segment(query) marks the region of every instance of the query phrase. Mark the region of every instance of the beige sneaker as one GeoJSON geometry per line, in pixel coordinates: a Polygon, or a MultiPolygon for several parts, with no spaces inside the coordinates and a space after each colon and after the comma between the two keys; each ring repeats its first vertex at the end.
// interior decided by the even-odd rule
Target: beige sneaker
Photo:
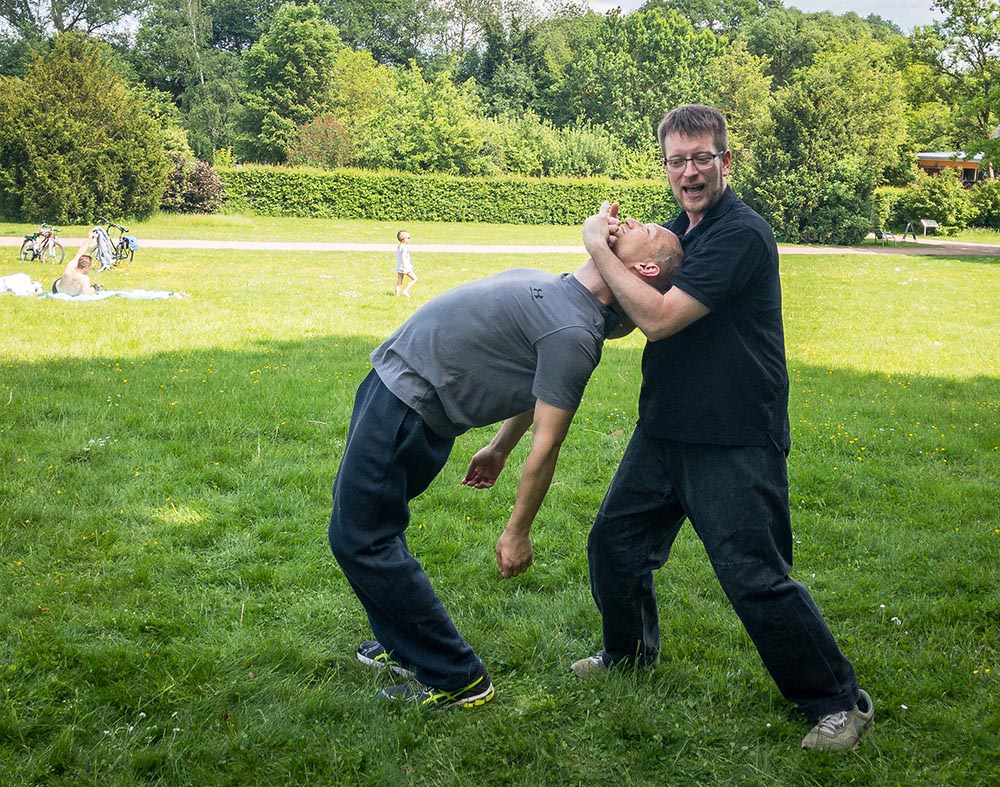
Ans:
{"type": "Polygon", "coordinates": [[[596,655],[587,657],[574,662],[571,666],[571,670],[575,673],[577,677],[583,678],[608,671],[603,659],[603,651],[596,655]]]}
{"type": "Polygon", "coordinates": [[[858,747],[863,730],[872,724],[874,713],[874,707],[871,699],[867,692],[861,690],[857,705],[850,709],[823,716],[802,741],[801,748],[827,752],[852,750],[858,747]]]}
{"type": "MultiPolygon", "coordinates": [[[[607,672],[608,667],[604,660],[604,652],[603,650],[596,655],[584,658],[575,662],[571,665],[571,669],[578,677],[583,678],[607,672]]],[[[652,664],[640,666],[639,669],[654,669],[658,667],[660,663],[659,654],[652,664]]],[[[629,667],[616,666],[616,669],[628,669],[629,667]]]]}

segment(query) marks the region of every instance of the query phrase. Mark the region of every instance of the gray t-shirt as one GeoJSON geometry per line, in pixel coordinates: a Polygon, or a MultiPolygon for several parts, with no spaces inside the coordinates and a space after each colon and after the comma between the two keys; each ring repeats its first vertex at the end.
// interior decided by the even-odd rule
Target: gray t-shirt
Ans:
{"type": "Polygon", "coordinates": [[[421,416],[428,427],[443,437],[456,437],[471,428],[495,423],[533,408],[537,398],[559,409],[576,410],[591,374],[599,362],[605,335],[619,323],[618,317],[570,274],[556,275],[529,269],[516,269],[451,289],[421,307],[370,355],[375,370],[386,387],[421,416]]]}

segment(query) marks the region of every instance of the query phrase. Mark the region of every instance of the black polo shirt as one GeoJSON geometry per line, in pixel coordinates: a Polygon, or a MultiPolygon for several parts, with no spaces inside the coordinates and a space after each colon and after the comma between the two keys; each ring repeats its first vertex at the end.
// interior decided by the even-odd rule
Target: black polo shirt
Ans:
{"type": "Polygon", "coordinates": [[[685,442],[724,445],[764,445],[771,441],[787,451],[790,443],[788,416],[788,379],[785,358],[777,245],[768,223],[727,188],[719,200],[689,233],[689,217],[683,212],[666,226],[681,238],[685,258],[672,284],[710,309],[709,314],[669,338],[646,344],[642,363],[643,379],[639,404],[640,421],[647,432],[657,437],[685,442]]]}

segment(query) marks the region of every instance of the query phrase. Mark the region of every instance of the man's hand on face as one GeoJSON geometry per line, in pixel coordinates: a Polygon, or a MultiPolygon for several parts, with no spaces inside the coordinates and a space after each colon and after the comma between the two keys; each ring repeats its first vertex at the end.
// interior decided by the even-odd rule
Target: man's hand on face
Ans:
{"type": "Polygon", "coordinates": [[[603,202],[598,213],[587,218],[583,226],[583,238],[585,247],[590,252],[603,246],[613,246],[617,239],[620,231],[621,225],[618,215],[619,205],[615,203],[603,202]]]}

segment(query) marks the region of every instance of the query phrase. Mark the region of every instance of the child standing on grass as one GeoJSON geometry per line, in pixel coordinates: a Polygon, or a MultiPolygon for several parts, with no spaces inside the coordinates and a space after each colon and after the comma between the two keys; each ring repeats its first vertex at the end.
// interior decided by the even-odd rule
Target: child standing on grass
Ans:
{"type": "Polygon", "coordinates": [[[417,281],[417,277],[413,268],[408,247],[410,236],[405,230],[400,230],[397,234],[398,245],[396,252],[396,265],[397,281],[394,294],[409,297],[409,291],[417,281]],[[404,289],[403,285],[405,276],[411,280],[404,289]]]}

